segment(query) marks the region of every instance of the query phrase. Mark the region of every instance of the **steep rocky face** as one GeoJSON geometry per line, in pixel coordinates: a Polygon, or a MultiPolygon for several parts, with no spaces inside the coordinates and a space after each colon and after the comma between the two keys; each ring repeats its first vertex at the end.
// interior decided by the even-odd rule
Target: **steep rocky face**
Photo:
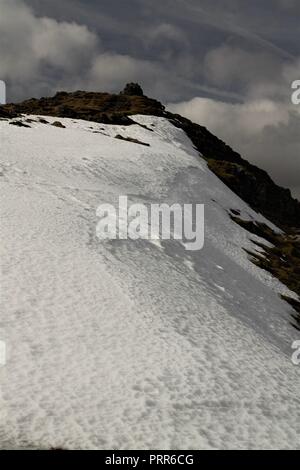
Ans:
{"type": "Polygon", "coordinates": [[[300,202],[292,197],[290,190],[281,187],[275,184],[268,174],[264,171],[244,160],[241,156],[222,141],[212,134],[204,127],[198,125],[179,115],[168,114],[169,119],[178,127],[182,128],[190,138],[196,147],[206,159],[211,170],[228,186],[255,210],[262,213],[266,217],[284,229],[294,227],[300,227],[300,202]]]}
{"type": "Polygon", "coordinates": [[[120,94],[99,93],[79,91],[71,93],[59,92],[52,98],[31,99],[19,104],[10,104],[0,107],[0,117],[5,118],[15,117],[21,114],[48,115],[114,124],[132,125],[130,115],[141,114],[160,116],[166,117],[176,126],[184,130],[190,138],[194,145],[207,161],[210,168],[220,179],[253,208],[284,229],[295,228],[300,228],[300,202],[292,198],[290,191],[275,184],[266,172],[249,163],[227,145],[211,133],[204,127],[194,123],[183,117],[166,111],[163,105],[157,101],[144,96],[142,88],[138,85],[130,82],[120,94]]]}
{"type": "MultiPolygon", "coordinates": [[[[292,291],[296,293],[300,300],[300,250],[299,235],[297,231],[293,231],[289,233],[278,233],[271,229],[268,225],[261,223],[242,219],[237,211],[231,211],[230,216],[232,220],[250,233],[256,235],[269,243],[259,242],[252,238],[252,242],[256,244],[259,250],[251,251],[245,249],[251,261],[257,266],[267,271],[278,279],[292,291]]],[[[288,302],[295,311],[292,315],[292,320],[291,324],[300,331],[300,301],[287,296],[281,297],[288,302]]]]}
{"type": "Polygon", "coordinates": [[[12,109],[8,109],[3,106],[0,105],[0,119],[8,119],[13,118],[18,116],[18,113],[14,112],[12,109]]]}

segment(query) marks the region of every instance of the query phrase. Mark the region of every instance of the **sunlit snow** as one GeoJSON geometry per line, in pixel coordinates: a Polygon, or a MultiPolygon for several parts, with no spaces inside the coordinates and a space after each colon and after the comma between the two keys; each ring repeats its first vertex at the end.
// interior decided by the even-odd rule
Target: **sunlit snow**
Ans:
{"type": "MultiPolygon", "coordinates": [[[[238,207],[242,217],[263,220],[211,173],[184,133],[162,118],[139,116],[134,118],[139,125],[124,127],[61,119],[66,130],[40,123],[35,115],[29,128],[17,127],[0,120],[1,248],[1,298],[0,329],[7,346],[7,364],[1,367],[0,448],[39,448],[126,449],[299,448],[299,411],[300,369],[291,363],[291,343],[300,337],[290,324],[290,307],[278,297],[287,290],[275,279],[249,262],[243,248],[253,249],[250,235],[231,220],[226,211],[238,207]],[[187,252],[179,241],[100,241],[96,236],[96,208],[103,203],[117,204],[118,195],[127,195],[131,202],[156,203],[205,203],[205,248],[197,252],[187,252]],[[150,147],[115,139],[117,134],[149,143],[150,147]]],[[[58,119],[44,117],[50,123],[58,119]]]]}

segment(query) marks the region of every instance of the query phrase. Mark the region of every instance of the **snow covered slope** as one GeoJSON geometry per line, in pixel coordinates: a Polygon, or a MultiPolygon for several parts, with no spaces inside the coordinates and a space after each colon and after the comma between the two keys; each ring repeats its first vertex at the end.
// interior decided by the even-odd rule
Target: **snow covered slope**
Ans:
{"type": "MultiPolygon", "coordinates": [[[[32,116],[31,128],[13,126],[7,121],[0,121],[1,247],[1,295],[0,340],[6,340],[7,364],[0,368],[0,448],[157,448],[161,449],[264,448],[299,448],[300,369],[291,363],[291,344],[299,336],[290,324],[290,308],[277,294],[286,290],[278,281],[249,262],[243,248],[256,249],[249,234],[229,219],[228,209],[240,210],[243,218],[263,220],[211,173],[184,133],[162,118],[141,116],[133,117],[137,124],[129,127],[113,126],[63,119],[64,129],[41,123],[37,117],[32,116]],[[206,220],[205,248],[197,252],[186,251],[179,241],[100,241],[96,236],[96,210],[100,203],[117,203],[119,195],[128,195],[129,202],[158,203],[204,203],[206,220]],[[117,134],[147,143],[149,147],[115,138],[117,134]]],[[[57,119],[46,117],[49,123],[57,119]]]]}

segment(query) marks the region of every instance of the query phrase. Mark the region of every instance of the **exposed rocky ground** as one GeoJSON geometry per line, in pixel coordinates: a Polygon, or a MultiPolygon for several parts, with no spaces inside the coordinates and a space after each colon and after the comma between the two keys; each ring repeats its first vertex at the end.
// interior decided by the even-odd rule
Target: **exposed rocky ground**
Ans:
{"type": "Polygon", "coordinates": [[[30,99],[18,104],[10,104],[0,107],[0,117],[12,117],[22,114],[38,114],[76,119],[80,119],[108,124],[118,124],[129,125],[133,123],[128,116],[136,114],[161,115],[164,113],[164,106],[157,101],[148,98],[143,95],[135,95],[122,93],[118,94],[100,93],[79,91],[71,93],[63,92],[59,92],[52,98],[30,99]]]}
{"type": "MultiPolygon", "coordinates": [[[[278,233],[273,230],[265,224],[261,223],[243,220],[238,214],[230,213],[231,219],[249,232],[264,239],[270,243],[261,243],[252,239],[259,249],[257,252],[246,250],[252,262],[257,266],[269,272],[275,277],[297,294],[300,299],[300,247],[298,231],[290,231],[278,233]]],[[[292,323],[295,328],[300,330],[300,301],[283,295],[282,298],[288,302],[297,313],[292,315],[292,323]]]]}

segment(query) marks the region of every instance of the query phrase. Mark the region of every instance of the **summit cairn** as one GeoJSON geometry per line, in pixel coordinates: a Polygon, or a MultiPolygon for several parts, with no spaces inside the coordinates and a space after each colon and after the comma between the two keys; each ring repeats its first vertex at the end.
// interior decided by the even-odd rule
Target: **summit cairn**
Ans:
{"type": "Polygon", "coordinates": [[[128,83],[125,87],[123,91],[121,91],[122,96],[123,95],[134,96],[144,96],[143,90],[142,90],[141,86],[137,83],[128,83]]]}

